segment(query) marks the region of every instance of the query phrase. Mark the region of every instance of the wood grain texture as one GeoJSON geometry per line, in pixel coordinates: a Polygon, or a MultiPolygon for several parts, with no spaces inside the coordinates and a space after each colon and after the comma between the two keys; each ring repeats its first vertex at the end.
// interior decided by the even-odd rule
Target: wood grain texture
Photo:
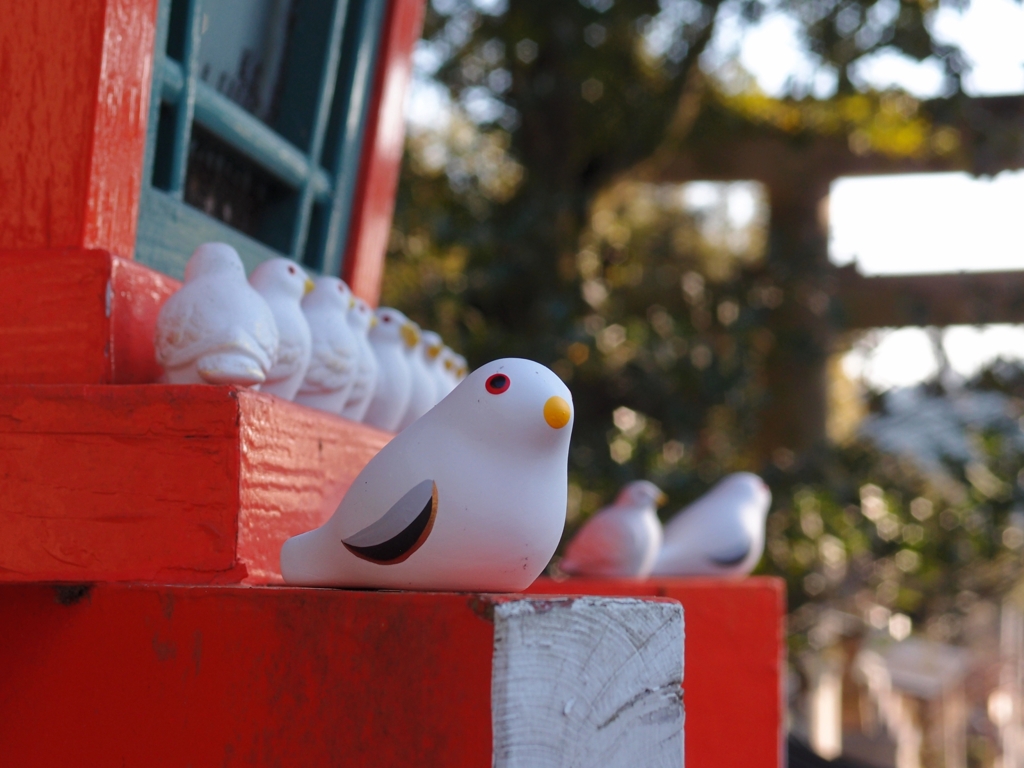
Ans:
{"type": "Polygon", "coordinates": [[[330,518],[357,475],[369,461],[393,437],[390,433],[350,422],[307,407],[242,390],[239,394],[241,407],[240,438],[242,467],[239,506],[239,559],[248,569],[247,583],[281,583],[279,555],[281,546],[287,538],[316,528],[330,518]]]}
{"type": "Polygon", "coordinates": [[[71,4],[60,0],[40,0],[31,3],[8,3],[0,30],[0,101],[4,106],[4,119],[0,121],[0,248],[102,248],[124,256],[132,256],[143,157],[156,9],[156,0],[83,0],[71,4]]]}
{"type": "Polygon", "coordinates": [[[0,762],[10,766],[102,768],[120,766],[217,768],[255,766],[416,766],[420,768],[484,768],[491,765],[490,695],[493,628],[478,597],[453,594],[370,593],[322,589],[222,587],[154,587],[98,585],[89,591],[26,585],[0,585],[0,762]]]}
{"type": "Polygon", "coordinates": [[[389,237],[404,146],[404,100],[411,76],[413,47],[421,34],[425,9],[425,0],[391,0],[384,38],[378,60],[373,100],[366,128],[362,160],[351,218],[352,222],[342,276],[356,294],[372,305],[376,305],[380,294],[386,248],[389,237]]]}
{"type": "Polygon", "coordinates": [[[754,577],[736,581],[690,578],[658,578],[640,582],[614,579],[570,579],[558,582],[542,577],[530,588],[529,593],[554,595],[661,596],[681,602],[686,616],[686,678],[684,697],[686,709],[686,765],[690,768],[780,768],[783,764],[784,735],[785,591],[782,580],[766,577],[754,577]]]}
{"type": "Polygon", "coordinates": [[[568,768],[572,766],[683,768],[683,613],[678,603],[589,597],[549,601],[514,600],[494,607],[495,643],[492,700],[495,768],[568,768]]]}
{"type": "Polygon", "coordinates": [[[318,525],[331,514],[357,473],[391,436],[384,433],[268,396],[227,387],[146,385],[104,386],[0,386],[0,476],[4,485],[4,502],[0,509],[0,581],[163,581],[173,583],[239,582],[249,574],[255,582],[280,581],[278,555],[285,538],[318,525]]]}
{"type": "Polygon", "coordinates": [[[0,473],[4,487],[4,503],[0,512],[0,581],[82,581],[136,579],[144,580],[209,581],[234,568],[239,446],[234,438],[238,403],[221,393],[165,387],[72,387],[10,386],[0,388],[0,473]]]}
{"type": "Polygon", "coordinates": [[[153,338],[156,319],[163,302],[180,286],[178,282],[134,262],[111,255],[108,251],[68,249],[64,250],[0,250],[0,271],[5,275],[0,287],[0,384],[72,384],[142,383],[154,381],[160,373],[153,352],[153,338]]]}

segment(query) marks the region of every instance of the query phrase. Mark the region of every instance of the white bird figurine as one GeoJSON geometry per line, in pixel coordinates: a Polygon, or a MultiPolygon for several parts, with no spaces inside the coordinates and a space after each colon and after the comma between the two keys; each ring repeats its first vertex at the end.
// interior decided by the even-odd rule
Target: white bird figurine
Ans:
{"type": "Polygon", "coordinates": [[[173,384],[223,384],[255,387],[264,382],[276,359],[278,344],[278,333],[271,309],[260,295],[246,280],[245,271],[238,253],[231,246],[221,243],[204,243],[197,248],[187,263],[182,287],[168,299],[158,315],[154,341],[156,360],[164,369],[163,381],[173,384]]]}
{"type": "Polygon", "coordinates": [[[349,327],[347,317],[351,296],[348,286],[337,277],[321,276],[314,281],[315,287],[302,301],[302,309],[309,323],[312,335],[312,353],[309,366],[295,399],[298,403],[339,415],[354,385],[358,365],[359,349],[357,338],[349,327]]]}
{"type": "Polygon", "coordinates": [[[469,371],[467,360],[463,355],[457,353],[453,355],[453,365],[454,378],[456,386],[468,375],[469,371]]]}
{"type": "Polygon", "coordinates": [[[609,577],[646,578],[653,568],[662,543],[662,526],[657,516],[657,507],[666,501],[665,494],[651,482],[641,480],[629,483],[621,490],[613,504],[600,510],[591,517],[570,542],[559,565],[560,570],[572,575],[609,577]]]}
{"type": "Polygon", "coordinates": [[[377,324],[370,329],[368,336],[379,366],[377,382],[371,402],[363,421],[380,429],[393,432],[397,431],[411,399],[412,385],[409,358],[420,338],[416,327],[398,310],[384,307],[376,311],[377,324]]]}
{"type": "Polygon", "coordinates": [[[447,398],[389,442],[360,473],[332,517],[320,528],[287,540],[281,550],[281,571],[288,584],[437,590],[516,591],[526,588],[543,570],[557,546],[564,525],[567,496],[567,457],[573,417],[570,392],[556,375],[542,365],[523,359],[500,359],[476,370],[447,398]]]}
{"type": "Polygon", "coordinates": [[[439,381],[439,371],[441,367],[441,354],[444,348],[443,338],[434,331],[421,331],[421,348],[424,366],[429,378],[429,385],[432,389],[435,404],[445,397],[448,392],[442,390],[439,381]]]}
{"type": "Polygon", "coordinates": [[[693,575],[740,577],[747,575],[756,567],[763,553],[765,542],[765,521],[771,502],[770,490],[760,477],[745,471],[725,477],[705,494],[675,515],[665,526],[664,542],[653,571],[654,575],[688,576],[693,575]]]}
{"type": "Polygon", "coordinates": [[[435,369],[435,381],[437,385],[437,393],[440,400],[453,390],[456,383],[454,373],[455,363],[454,359],[455,353],[450,347],[444,346],[438,356],[438,363],[435,369]]]}
{"type": "Polygon", "coordinates": [[[262,392],[272,394],[287,400],[294,400],[309,366],[312,348],[312,339],[309,324],[301,308],[302,298],[314,288],[314,283],[294,261],[283,258],[273,258],[260,263],[249,277],[249,282],[264,299],[272,311],[279,334],[279,343],[276,361],[260,388],[262,392]]]}
{"type": "Polygon", "coordinates": [[[425,345],[422,331],[417,325],[413,323],[419,338],[408,359],[411,385],[411,394],[409,403],[399,424],[398,431],[402,431],[434,406],[438,401],[436,383],[427,366],[425,345]]]}
{"type": "Polygon", "coordinates": [[[378,363],[368,337],[368,331],[378,322],[373,311],[366,302],[354,295],[347,315],[349,326],[356,338],[359,348],[359,354],[355,381],[341,412],[342,416],[357,422],[363,421],[374,393],[378,375],[378,363]]]}

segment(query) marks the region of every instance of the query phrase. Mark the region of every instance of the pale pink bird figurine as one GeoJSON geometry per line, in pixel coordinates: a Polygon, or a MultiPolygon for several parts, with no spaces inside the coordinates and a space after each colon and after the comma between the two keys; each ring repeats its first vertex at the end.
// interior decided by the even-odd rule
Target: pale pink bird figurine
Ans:
{"type": "Polygon", "coordinates": [[[570,542],[558,568],[571,575],[634,578],[644,578],[649,575],[655,563],[662,541],[662,527],[656,513],[656,508],[666,500],[665,494],[653,483],[642,480],[629,483],[621,491],[613,504],[598,511],[587,522],[570,542]]]}

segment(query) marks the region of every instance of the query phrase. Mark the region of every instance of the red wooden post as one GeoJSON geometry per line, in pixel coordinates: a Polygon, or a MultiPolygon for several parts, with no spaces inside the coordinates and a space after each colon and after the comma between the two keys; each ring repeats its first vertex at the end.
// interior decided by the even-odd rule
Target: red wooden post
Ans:
{"type": "Polygon", "coordinates": [[[686,765],[690,768],[780,768],[784,749],[785,589],[780,579],[757,577],[734,582],[714,579],[658,577],[643,581],[611,579],[572,579],[557,582],[542,577],[528,591],[534,594],[585,594],[611,596],[660,596],[677,600],[683,605],[686,623],[684,704],[686,708],[686,765]]]}
{"type": "Polygon", "coordinates": [[[378,64],[372,107],[366,131],[366,139],[352,218],[353,223],[343,269],[343,277],[355,293],[375,306],[379,297],[386,249],[389,237],[404,146],[404,100],[411,74],[413,48],[421,33],[425,4],[420,0],[392,0],[378,64]]]}
{"type": "Polygon", "coordinates": [[[105,250],[128,258],[133,254],[150,90],[157,0],[35,0],[5,4],[0,40],[0,249],[38,249],[34,257],[44,256],[40,249],[68,248],[105,250]]]}

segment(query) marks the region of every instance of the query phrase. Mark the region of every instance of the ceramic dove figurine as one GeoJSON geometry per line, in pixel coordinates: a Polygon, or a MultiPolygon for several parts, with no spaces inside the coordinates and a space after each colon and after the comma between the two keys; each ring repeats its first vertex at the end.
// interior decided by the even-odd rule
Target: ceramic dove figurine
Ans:
{"type": "Polygon", "coordinates": [[[283,579],[290,584],[437,590],[516,591],[526,588],[542,571],[557,546],[564,525],[567,494],[567,457],[573,417],[570,392],[556,375],[542,365],[523,359],[500,359],[483,366],[468,377],[452,394],[390,441],[359,474],[333,516],[322,527],[286,541],[280,554],[283,579]]]}
{"type": "Polygon", "coordinates": [[[359,353],[355,380],[341,413],[346,418],[359,422],[363,421],[374,393],[378,374],[378,363],[368,337],[369,329],[378,322],[368,303],[353,295],[347,317],[349,325],[358,343],[359,353]]]}
{"type": "Polygon", "coordinates": [[[428,376],[434,399],[434,404],[440,401],[447,393],[441,391],[438,381],[439,371],[441,360],[441,354],[444,348],[444,344],[441,336],[434,331],[421,331],[421,347],[424,366],[428,376]]]}
{"type": "Polygon", "coordinates": [[[276,362],[267,375],[266,380],[261,386],[261,391],[289,400],[294,399],[309,366],[312,348],[312,339],[309,325],[301,307],[302,298],[314,288],[314,284],[295,262],[284,258],[273,258],[260,263],[250,276],[249,282],[264,299],[272,311],[279,334],[279,344],[276,362]]]}
{"type": "Polygon", "coordinates": [[[642,480],[629,483],[621,491],[613,504],[600,510],[590,518],[571,541],[559,565],[560,570],[572,575],[633,578],[645,578],[651,573],[662,544],[662,526],[655,509],[666,500],[664,493],[653,483],[642,480]]]}
{"type": "Polygon", "coordinates": [[[412,385],[409,358],[420,338],[416,327],[398,310],[384,307],[376,311],[377,324],[370,329],[368,336],[378,363],[378,377],[371,402],[364,418],[364,422],[381,429],[394,432],[398,430],[412,395],[412,385]]]}
{"type": "Polygon", "coordinates": [[[437,385],[437,392],[439,399],[443,399],[449,393],[453,390],[456,383],[454,375],[455,364],[454,359],[455,352],[448,347],[444,346],[438,356],[438,364],[435,370],[435,381],[437,385]]]}
{"type": "Polygon", "coordinates": [[[398,431],[402,431],[417,419],[433,407],[438,402],[436,382],[427,366],[425,345],[423,332],[414,324],[418,334],[419,340],[408,359],[411,385],[411,394],[409,403],[399,424],[398,431]]]}
{"type": "Polygon", "coordinates": [[[223,243],[204,243],[197,248],[187,263],[182,287],[166,301],[157,318],[154,346],[157,361],[164,369],[163,381],[173,384],[226,384],[242,386],[257,386],[264,382],[276,359],[278,344],[278,333],[271,309],[260,295],[246,280],[244,267],[235,249],[223,243]]]}
{"type": "Polygon", "coordinates": [[[705,494],[675,515],[665,526],[664,542],[653,571],[654,575],[697,575],[739,577],[749,574],[757,565],[763,553],[765,542],[765,521],[771,502],[771,493],[761,478],[751,473],[741,472],[725,477],[705,494]]]}
{"type": "Polygon", "coordinates": [[[350,305],[351,293],[347,285],[337,277],[321,276],[314,281],[314,289],[302,300],[302,309],[309,323],[312,335],[312,353],[309,366],[295,399],[298,403],[340,415],[355,381],[359,351],[357,339],[348,325],[347,315],[350,305]]]}
{"type": "Polygon", "coordinates": [[[463,355],[457,353],[453,355],[453,368],[454,378],[456,386],[460,382],[468,375],[469,371],[467,360],[463,355]]]}

